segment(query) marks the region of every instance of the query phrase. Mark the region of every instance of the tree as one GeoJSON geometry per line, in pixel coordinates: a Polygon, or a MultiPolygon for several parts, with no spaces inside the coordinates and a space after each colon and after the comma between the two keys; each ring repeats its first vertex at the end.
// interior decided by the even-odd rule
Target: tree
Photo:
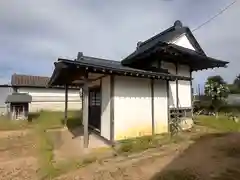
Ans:
{"type": "Polygon", "coordinates": [[[205,84],[205,95],[209,96],[211,99],[211,103],[213,107],[216,114],[216,117],[218,117],[218,112],[220,107],[226,102],[226,98],[228,97],[229,91],[228,87],[226,83],[221,76],[213,76],[208,78],[206,83],[205,84]]]}
{"type": "Polygon", "coordinates": [[[229,89],[231,94],[240,94],[240,74],[237,76],[236,77],[233,82],[233,83],[228,85],[229,89]]]}
{"type": "Polygon", "coordinates": [[[227,84],[224,80],[220,75],[215,75],[217,76],[212,76],[208,77],[207,81],[211,81],[215,82],[219,84],[227,84]]]}
{"type": "Polygon", "coordinates": [[[233,85],[239,89],[240,89],[240,73],[235,79],[233,83],[233,85]]]}

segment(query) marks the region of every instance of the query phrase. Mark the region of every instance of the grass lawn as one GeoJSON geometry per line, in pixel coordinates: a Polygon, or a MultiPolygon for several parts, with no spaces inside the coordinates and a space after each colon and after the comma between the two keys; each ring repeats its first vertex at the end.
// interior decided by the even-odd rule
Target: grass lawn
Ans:
{"type": "MultiPolygon", "coordinates": [[[[184,154],[185,159],[190,159],[189,162],[197,162],[197,160],[191,160],[197,157],[193,154],[199,154],[198,149],[204,146],[203,150],[200,150],[201,153],[207,147],[218,155],[215,158],[221,157],[220,160],[232,158],[233,160],[240,157],[240,146],[236,146],[237,141],[230,142],[229,140],[226,146],[225,140],[221,140],[221,136],[209,137],[208,138],[217,143],[221,141],[223,143],[213,149],[210,148],[211,143],[209,139],[200,138],[217,132],[224,135],[227,132],[239,132],[240,128],[240,124],[226,118],[228,117],[221,116],[217,119],[212,116],[198,116],[196,119],[196,127],[186,132],[180,133],[173,137],[168,134],[152,136],[148,136],[139,138],[131,139],[120,142],[117,151],[116,156],[122,156],[140,153],[151,148],[159,148],[162,146],[169,147],[190,141],[193,141],[195,145],[184,154]],[[203,131],[198,127],[202,127],[206,129],[210,129],[210,131],[203,131]],[[192,154],[188,152],[194,152],[191,157],[187,157],[192,154]],[[217,131],[211,131],[213,129],[217,131]]],[[[36,139],[37,155],[34,154],[38,161],[39,168],[38,173],[40,179],[52,179],[55,177],[77,169],[93,162],[101,162],[101,158],[99,158],[97,154],[92,157],[91,155],[87,158],[78,159],[78,158],[64,162],[55,162],[54,157],[54,148],[53,141],[46,129],[59,128],[63,127],[64,112],[41,112],[41,113],[30,116],[31,121],[15,121],[4,119],[0,119],[0,130],[32,129],[36,139]]],[[[182,169],[172,170],[170,168],[156,178],[159,179],[164,179],[168,180],[175,179],[193,180],[198,179],[194,171],[182,169]]],[[[22,144],[24,147],[28,147],[31,141],[32,135],[22,142],[23,138],[7,140],[2,139],[0,142],[3,150],[11,148],[12,149],[18,149],[19,148],[18,144],[22,144]],[[13,142],[18,141],[20,142],[17,144],[13,142]]],[[[69,112],[67,126],[69,128],[73,128],[81,125],[81,112],[69,112]]],[[[240,171],[228,166],[228,169],[223,171],[214,179],[220,180],[235,176],[240,178],[240,171]]],[[[182,163],[182,160],[175,159],[175,163],[182,163]]],[[[25,153],[26,148],[22,148],[21,155],[25,153]]],[[[207,156],[206,160],[216,161],[214,159],[210,159],[207,156]]],[[[159,164],[161,164],[163,158],[159,158],[159,164]]],[[[151,166],[152,162],[150,164],[146,164],[146,167],[151,166]]],[[[89,174],[95,173],[90,170],[89,174]]],[[[156,168],[154,165],[152,168],[156,168]]]]}
{"type": "MultiPolygon", "coordinates": [[[[31,130],[31,134],[27,133],[24,137],[16,134],[15,132],[11,133],[12,137],[5,136],[5,137],[0,139],[0,145],[3,150],[0,147],[0,152],[9,148],[9,152],[14,152],[15,156],[17,154],[14,149],[18,149],[20,155],[26,155],[27,153],[24,154],[23,151],[25,148],[26,152],[31,152],[25,147],[32,146],[30,142],[30,146],[27,140],[28,138],[33,139],[36,144],[36,157],[38,161],[39,169],[37,173],[40,179],[46,179],[50,178],[50,179],[58,173],[58,168],[57,170],[54,164],[54,149],[52,140],[49,133],[48,133],[47,129],[62,128],[64,125],[64,112],[56,112],[44,111],[29,115],[29,120],[11,120],[4,117],[0,117],[0,131],[4,132],[16,130],[24,130],[26,129],[31,130]],[[20,143],[23,150],[20,151],[19,145],[17,147],[16,141],[20,143]]],[[[81,111],[69,111],[68,114],[67,128],[72,129],[82,125],[81,116],[81,111]]],[[[7,156],[5,152],[4,156],[7,156]]]]}
{"type": "Polygon", "coordinates": [[[230,120],[225,116],[219,116],[219,118],[215,118],[214,116],[198,116],[196,119],[196,124],[198,125],[205,126],[211,128],[213,128],[219,131],[226,132],[239,132],[240,130],[240,123],[238,123],[232,120],[230,120]]]}
{"type": "MultiPolygon", "coordinates": [[[[32,128],[38,126],[39,126],[44,129],[60,128],[64,126],[64,112],[53,112],[43,111],[38,113],[32,114],[29,115],[29,121],[23,120],[15,121],[17,120],[10,120],[5,117],[0,117],[0,131],[3,130],[18,130],[32,128]]],[[[77,111],[69,111],[68,114],[68,119],[67,126],[70,128],[81,125],[82,124],[81,117],[80,119],[81,112],[77,111]]]]}

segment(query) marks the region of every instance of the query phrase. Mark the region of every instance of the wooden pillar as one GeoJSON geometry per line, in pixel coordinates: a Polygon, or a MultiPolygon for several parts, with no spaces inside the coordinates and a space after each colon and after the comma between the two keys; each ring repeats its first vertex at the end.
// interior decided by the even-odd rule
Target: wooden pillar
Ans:
{"type": "Polygon", "coordinates": [[[13,110],[12,115],[12,119],[15,120],[16,120],[16,114],[15,107],[14,104],[12,108],[13,108],[12,112],[13,110]]]}
{"type": "Polygon", "coordinates": [[[25,103],[23,106],[23,113],[22,111],[23,115],[23,118],[26,119],[25,108],[25,103]]]}
{"type": "Polygon", "coordinates": [[[193,94],[192,81],[192,71],[190,68],[190,76],[191,80],[190,80],[191,94],[191,112],[193,118],[193,104],[194,106],[193,101],[193,94]]]}
{"type": "Polygon", "coordinates": [[[67,125],[68,113],[67,114],[68,108],[68,85],[65,85],[65,106],[64,119],[64,125],[66,126],[67,125]]]}
{"type": "Polygon", "coordinates": [[[155,128],[154,113],[154,81],[155,80],[151,79],[151,107],[152,121],[152,135],[156,134],[155,133],[155,128]]]}
{"type": "MultiPolygon", "coordinates": [[[[114,95],[115,97],[114,93],[114,90],[115,86],[114,88],[115,84],[114,86],[115,81],[115,77],[116,76],[112,75],[110,77],[110,140],[113,146],[114,144],[114,132],[115,134],[114,125],[114,95]]],[[[101,123],[103,123],[102,121],[101,123]]],[[[102,102],[102,99],[101,100],[102,102]]]]}
{"type": "Polygon", "coordinates": [[[89,101],[88,103],[89,99],[89,90],[88,85],[87,74],[84,78],[84,84],[82,89],[83,93],[83,117],[84,133],[84,148],[87,148],[88,146],[89,140],[88,123],[88,117],[89,101]]]}
{"type": "Polygon", "coordinates": [[[170,86],[169,88],[170,84],[169,82],[171,81],[167,80],[166,79],[166,83],[167,95],[167,105],[168,119],[168,132],[170,132],[170,128],[169,124],[171,120],[170,111],[170,91],[169,93],[170,89],[170,86]]]}
{"type": "MultiPolygon", "coordinates": [[[[179,91],[178,82],[178,78],[176,81],[176,107],[178,110],[179,106],[179,91]]],[[[175,64],[176,68],[176,75],[178,75],[178,63],[175,64]]]]}

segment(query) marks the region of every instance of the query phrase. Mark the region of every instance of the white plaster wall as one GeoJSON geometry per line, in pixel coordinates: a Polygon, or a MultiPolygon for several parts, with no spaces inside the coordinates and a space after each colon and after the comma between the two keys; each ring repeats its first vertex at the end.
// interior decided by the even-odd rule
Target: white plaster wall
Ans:
{"type": "MultiPolygon", "coordinates": [[[[18,88],[17,92],[22,93],[27,93],[31,95],[32,97],[32,103],[30,103],[29,110],[30,112],[34,112],[42,110],[59,111],[64,111],[65,107],[65,90],[63,89],[42,88],[18,88]]],[[[81,101],[80,99],[79,90],[68,90],[68,110],[80,110],[82,107],[81,101]]]]}
{"type": "Polygon", "coordinates": [[[176,96],[177,95],[176,91],[177,93],[176,88],[176,81],[169,81],[169,107],[172,108],[176,107],[177,101],[176,96]]]}
{"type": "Polygon", "coordinates": [[[190,81],[186,81],[180,80],[178,82],[179,98],[179,107],[190,108],[191,108],[192,104],[191,103],[191,86],[190,81]]]}
{"type": "MultiPolygon", "coordinates": [[[[177,103],[176,96],[176,81],[169,81],[169,107],[172,108],[176,107],[176,101],[177,103]]],[[[176,75],[176,67],[174,63],[166,62],[163,61],[162,64],[162,68],[167,69],[169,72],[170,73],[174,75],[176,75]]]]}
{"type": "MultiPolygon", "coordinates": [[[[179,103],[180,108],[181,107],[191,107],[191,85],[190,81],[180,81],[179,79],[178,84],[179,103]]],[[[169,107],[172,108],[176,107],[177,102],[176,95],[176,82],[174,81],[170,81],[169,84],[169,107]]],[[[190,71],[190,67],[187,65],[183,65],[179,64],[177,70],[178,68],[178,73],[177,75],[186,77],[190,77],[191,76],[190,71]]],[[[162,62],[162,68],[168,69],[168,70],[171,74],[176,75],[176,68],[174,64],[172,63],[166,62],[162,62]]]]}
{"type": "Polygon", "coordinates": [[[168,107],[167,88],[167,82],[164,80],[154,80],[154,123],[155,133],[158,134],[168,132],[168,107]]]}
{"type": "MultiPolygon", "coordinates": [[[[191,83],[192,82],[188,81],[179,80],[178,82],[179,98],[179,107],[190,108],[191,108],[192,105],[191,100],[191,83]]],[[[189,66],[185,65],[179,65],[178,68],[178,75],[187,77],[191,77],[190,68],[189,66]]]]}
{"type": "Polygon", "coordinates": [[[110,105],[111,101],[110,97],[111,87],[110,80],[110,76],[108,76],[103,78],[102,77],[101,94],[102,101],[101,104],[101,136],[109,140],[110,140],[110,125],[111,121],[110,114],[110,105]]]}
{"type": "Polygon", "coordinates": [[[7,105],[5,103],[6,99],[8,95],[12,94],[13,90],[11,87],[0,87],[0,115],[3,114],[5,114],[7,111],[7,105]]]}
{"type": "Polygon", "coordinates": [[[193,50],[195,50],[191,43],[189,41],[187,37],[185,36],[187,35],[183,35],[181,36],[177,39],[172,42],[174,44],[178,45],[179,46],[183,46],[181,47],[187,48],[193,50]]]}
{"type": "Polygon", "coordinates": [[[151,107],[151,84],[149,79],[137,78],[120,76],[116,76],[114,83],[114,139],[117,140],[134,137],[145,135],[149,135],[152,134],[152,123],[151,118],[152,120],[151,112],[152,114],[151,107]]]}

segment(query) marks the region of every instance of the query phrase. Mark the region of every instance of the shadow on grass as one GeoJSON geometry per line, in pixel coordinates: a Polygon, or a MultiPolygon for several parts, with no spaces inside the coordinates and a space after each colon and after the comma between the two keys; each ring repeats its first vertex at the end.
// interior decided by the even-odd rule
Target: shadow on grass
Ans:
{"type": "Polygon", "coordinates": [[[39,112],[37,113],[29,113],[28,117],[28,121],[29,123],[33,122],[33,121],[38,119],[41,113],[39,112]]]}
{"type": "Polygon", "coordinates": [[[240,154],[240,145],[236,146],[238,144],[240,144],[240,133],[215,133],[213,134],[203,135],[197,138],[193,139],[194,143],[176,157],[166,166],[154,175],[150,180],[198,180],[202,179],[211,180],[240,180],[240,170],[236,168],[240,166],[240,159],[238,158],[240,154]]]}
{"type": "MultiPolygon", "coordinates": [[[[79,111],[81,112],[73,112],[75,113],[71,115],[71,116],[67,118],[66,126],[71,133],[73,134],[73,138],[75,138],[83,135],[83,128],[82,121],[82,117],[81,113],[83,112],[79,111]]],[[[64,126],[65,124],[65,119],[63,119],[62,118],[61,122],[64,126]]]]}

